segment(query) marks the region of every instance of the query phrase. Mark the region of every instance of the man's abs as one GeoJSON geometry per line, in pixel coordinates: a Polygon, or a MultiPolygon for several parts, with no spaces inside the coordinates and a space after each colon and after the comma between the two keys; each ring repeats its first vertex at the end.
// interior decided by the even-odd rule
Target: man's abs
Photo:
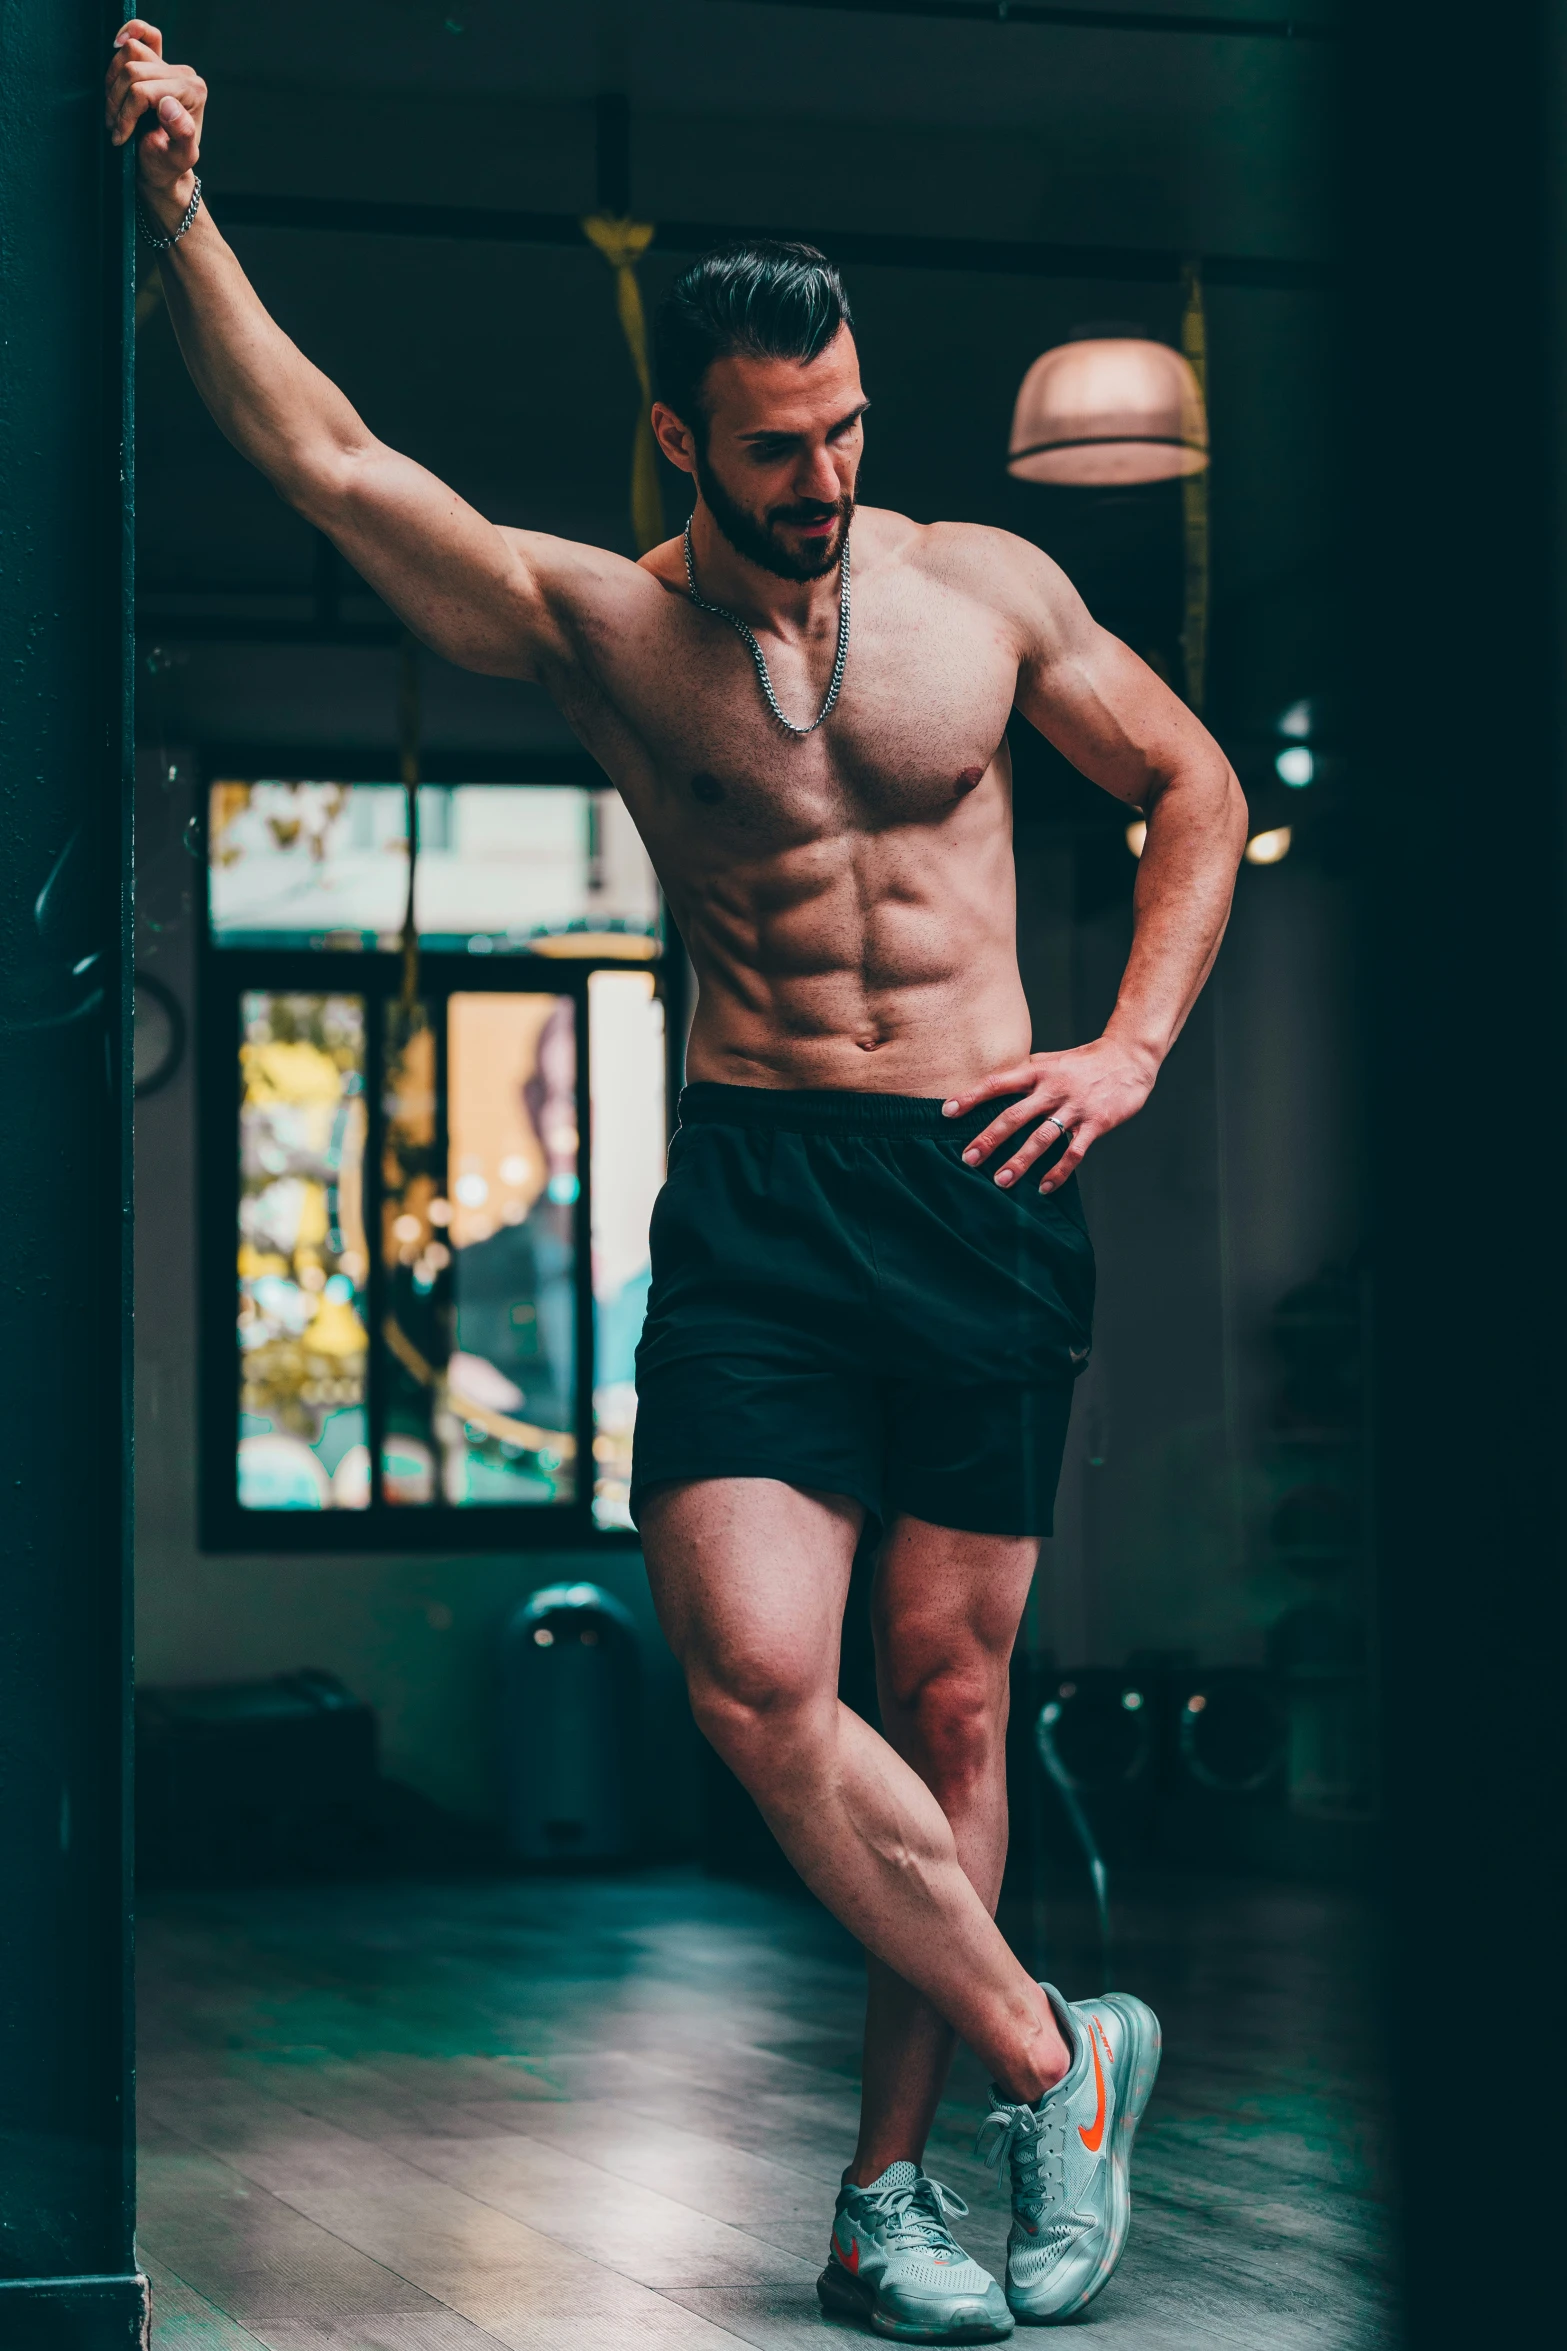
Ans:
{"type": "Polygon", "coordinates": [[[1028,1054],[1031,1026],[1016,961],[1014,885],[1010,844],[1004,837],[964,856],[939,827],[871,835],[850,833],[753,864],[740,862],[689,879],[675,906],[701,991],[686,1058],[689,1077],[723,1083],[940,1095],[1028,1054]]]}

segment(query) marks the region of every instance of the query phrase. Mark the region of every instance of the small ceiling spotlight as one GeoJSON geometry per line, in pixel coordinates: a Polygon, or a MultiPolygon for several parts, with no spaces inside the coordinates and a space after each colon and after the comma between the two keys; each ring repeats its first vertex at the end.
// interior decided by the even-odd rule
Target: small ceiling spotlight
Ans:
{"type": "Polygon", "coordinates": [[[1254,865],[1272,865],[1281,862],[1288,854],[1291,846],[1292,832],[1290,827],[1284,826],[1259,832],[1248,840],[1244,852],[1245,860],[1254,865]]]}
{"type": "Polygon", "coordinates": [[[1137,820],[1125,827],[1125,837],[1128,848],[1135,858],[1140,858],[1143,852],[1146,840],[1147,826],[1145,821],[1137,820]]]}
{"type": "Polygon", "coordinates": [[[1304,698],[1294,703],[1282,713],[1278,722],[1278,733],[1296,740],[1303,740],[1310,736],[1313,729],[1313,704],[1309,698],[1304,698]]]}
{"type": "Polygon", "coordinates": [[[1276,773],[1285,784],[1293,788],[1302,788],[1312,783],[1315,773],[1315,760],[1313,752],[1303,743],[1294,743],[1278,753],[1275,760],[1276,773]]]}

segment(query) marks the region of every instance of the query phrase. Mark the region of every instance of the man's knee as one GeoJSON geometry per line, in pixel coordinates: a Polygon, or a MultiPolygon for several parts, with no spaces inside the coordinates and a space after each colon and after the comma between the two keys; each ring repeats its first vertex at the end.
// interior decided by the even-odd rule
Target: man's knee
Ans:
{"type": "Polygon", "coordinates": [[[883,1700],[895,1712],[904,1747],[940,1801],[960,1801],[1003,1769],[1008,1690],[1006,1668],[984,1653],[934,1659],[900,1657],[895,1639],[882,1659],[883,1700]]]}
{"type": "Polygon", "coordinates": [[[960,1671],[935,1677],[921,1688],[914,1709],[916,1729],[929,1764],[930,1783],[939,1798],[959,1797],[988,1782],[1004,1764],[1006,1687],[987,1674],[960,1671]]]}
{"type": "Polygon", "coordinates": [[[687,1660],[687,1691],[697,1726],[719,1754],[748,1785],[779,1767],[807,1733],[820,1696],[798,1669],[798,1661],[761,1651],[731,1650],[687,1660]]]}

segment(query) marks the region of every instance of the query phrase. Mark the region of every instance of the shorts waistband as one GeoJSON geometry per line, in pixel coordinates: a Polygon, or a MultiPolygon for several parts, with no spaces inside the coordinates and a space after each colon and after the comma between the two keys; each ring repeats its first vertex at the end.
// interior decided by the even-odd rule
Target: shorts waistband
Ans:
{"type": "Polygon", "coordinates": [[[976,1134],[1007,1104],[1023,1098],[1016,1094],[990,1098],[962,1117],[944,1118],[942,1098],[907,1097],[885,1093],[739,1086],[707,1081],[688,1083],[679,1096],[678,1113],[680,1125],[708,1123],[819,1133],[939,1135],[964,1141],[976,1134]]]}

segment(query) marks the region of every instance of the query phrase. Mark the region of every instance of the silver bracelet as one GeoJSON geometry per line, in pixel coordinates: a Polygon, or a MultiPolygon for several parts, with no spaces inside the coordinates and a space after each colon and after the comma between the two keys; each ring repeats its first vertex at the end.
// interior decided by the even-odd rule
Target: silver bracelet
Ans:
{"type": "Polygon", "coordinates": [[[136,214],[138,231],[143,241],[150,250],[161,253],[179,241],[189,229],[200,207],[202,194],[200,177],[193,175],[193,192],[178,224],[170,233],[155,235],[139,192],[136,199],[136,214]]]}

